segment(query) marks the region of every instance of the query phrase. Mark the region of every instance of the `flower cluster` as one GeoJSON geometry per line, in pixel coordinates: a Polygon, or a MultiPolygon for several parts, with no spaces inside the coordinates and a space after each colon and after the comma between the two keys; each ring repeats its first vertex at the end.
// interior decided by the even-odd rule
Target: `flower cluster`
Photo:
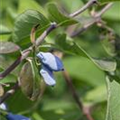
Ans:
{"type": "Polygon", "coordinates": [[[42,69],[40,70],[40,74],[41,74],[44,80],[47,85],[53,86],[57,83],[56,82],[54,78],[53,72],[56,71],[54,72],[59,71],[63,71],[64,69],[62,61],[56,56],[49,52],[43,53],[45,52],[39,52],[37,55],[37,56],[40,60],[42,64],[42,69]]]}

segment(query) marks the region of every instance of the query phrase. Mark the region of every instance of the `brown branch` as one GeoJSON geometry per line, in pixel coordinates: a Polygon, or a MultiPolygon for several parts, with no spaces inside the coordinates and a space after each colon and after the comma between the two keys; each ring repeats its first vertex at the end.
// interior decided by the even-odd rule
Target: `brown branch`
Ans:
{"type": "Polygon", "coordinates": [[[80,109],[80,111],[83,107],[82,102],[80,101],[75,89],[72,83],[72,81],[67,71],[63,70],[65,71],[62,72],[66,82],[68,86],[71,91],[73,97],[78,105],[80,109]]]}
{"type": "MultiPolygon", "coordinates": [[[[0,74],[0,80],[7,76],[10,72],[14,70],[21,62],[22,61],[26,58],[27,58],[30,53],[30,52],[34,46],[32,46],[28,48],[23,51],[21,56],[17,58],[17,60],[4,71],[0,74]]],[[[44,31],[42,35],[36,40],[36,45],[39,46],[45,38],[50,32],[56,28],[56,23],[55,23],[51,24],[51,25],[48,29],[44,31]]]]}
{"type": "MultiPolygon", "coordinates": [[[[63,73],[63,74],[68,85],[71,91],[72,95],[79,107],[81,109],[88,120],[93,120],[92,116],[91,118],[90,110],[86,109],[85,108],[82,103],[79,99],[79,98],[72,83],[71,79],[69,75],[65,70],[63,73]]],[[[20,64],[20,62],[24,60],[26,57],[27,59],[27,57],[34,46],[34,45],[30,47],[22,52],[22,56],[21,56],[7,69],[2,73],[0,75],[0,79],[2,79],[7,75],[20,64]]],[[[39,46],[45,38],[50,32],[56,28],[57,28],[57,24],[56,23],[52,23],[50,27],[45,31],[43,33],[36,41],[35,43],[37,47],[38,46],[39,46]]],[[[101,12],[97,13],[99,14],[95,16],[95,21],[92,22],[87,24],[82,28],[80,29],[80,33],[85,31],[86,30],[97,21],[101,19],[101,15],[112,5],[107,4],[109,5],[105,6],[106,7],[102,9],[101,12]]],[[[97,0],[90,0],[88,3],[79,10],[74,13],[70,14],[69,17],[74,17],[81,13],[91,6],[95,3],[97,3],[97,0]]],[[[16,83],[13,87],[12,89],[7,92],[6,93],[0,100],[0,105],[3,102],[16,91],[19,87],[18,83],[16,83]]],[[[33,35],[32,37],[34,37],[33,35]]]]}
{"type": "Polygon", "coordinates": [[[96,13],[93,17],[93,21],[90,22],[86,24],[81,28],[78,30],[74,32],[69,36],[74,37],[75,37],[79,34],[83,33],[85,31],[90,27],[97,22],[101,21],[101,18],[102,14],[103,14],[111,7],[113,3],[110,3],[106,5],[100,12],[96,13]]]}
{"type": "Polygon", "coordinates": [[[11,65],[3,72],[0,74],[0,80],[7,76],[11,71],[15,69],[18,64],[19,66],[19,64],[21,61],[21,56],[16,59],[18,60],[14,60],[16,61],[11,65]]]}
{"type": "Polygon", "coordinates": [[[81,109],[84,115],[85,115],[88,120],[93,120],[92,115],[91,117],[90,107],[88,107],[84,106],[82,102],[79,98],[80,98],[77,94],[77,93],[73,85],[71,78],[68,73],[67,71],[64,71],[62,72],[66,82],[71,92],[74,99],[79,107],[80,111],[81,109]]]}
{"type": "Polygon", "coordinates": [[[4,94],[2,98],[0,98],[0,105],[2,103],[9,97],[13,94],[15,93],[15,92],[19,87],[18,81],[13,87],[4,94]]]}
{"type": "Polygon", "coordinates": [[[114,3],[108,3],[102,10],[95,15],[95,17],[101,17],[113,4],[114,3]]]}
{"type": "MultiPolygon", "coordinates": [[[[49,28],[45,31],[44,31],[42,35],[40,35],[40,37],[36,40],[35,44],[22,52],[22,56],[21,56],[18,58],[17,59],[15,62],[4,71],[1,73],[0,74],[0,80],[7,76],[10,72],[14,70],[21,62],[22,61],[27,57],[32,49],[35,45],[38,46],[40,45],[45,38],[50,32],[56,28],[57,28],[57,24],[53,22],[49,28]]],[[[86,10],[88,8],[95,3],[97,3],[97,0],[91,0],[86,4],[79,10],[69,15],[69,17],[74,17],[86,10]]],[[[37,29],[38,25],[34,27],[31,32],[31,37],[30,35],[32,42],[35,40],[33,40],[35,36],[34,35],[35,30],[37,29]]]]}
{"type": "Polygon", "coordinates": [[[74,17],[80,14],[90,7],[97,3],[97,0],[89,0],[84,6],[75,12],[69,15],[70,17],[74,17]]]}

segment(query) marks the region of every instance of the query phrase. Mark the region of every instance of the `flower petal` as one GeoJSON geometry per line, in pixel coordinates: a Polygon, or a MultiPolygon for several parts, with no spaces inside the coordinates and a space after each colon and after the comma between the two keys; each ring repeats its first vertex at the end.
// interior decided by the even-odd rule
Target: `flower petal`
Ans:
{"type": "Polygon", "coordinates": [[[0,103],[0,108],[4,110],[7,110],[7,108],[5,104],[3,102],[1,105],[0,103]]]}
{"type": "Polygon", "coordinates": [[[41,62],[46,66],[53,71],[60,71],[64,70],[63,64],[61,60],[56,56],[49,52],[45,53],[43,52],[39,52],[37,55],[38,58],[40,58],[41,62]]]}
{"type": "Polygon", "coordinates": [[[24,116],[20,115],[15,115],[11,113],[10,113],[6,116],[7,120],[29,120],[31,119],[24,116]]]}
{"type": "Polygon", "coordinates": [[[44,80],[47,85],[53,86],[57,83],[56,82],[53,75],[53,71],[50,70],[50,69],[43,65],[41,71],[40,69],[40,74],[41,74],[44,80]]]}

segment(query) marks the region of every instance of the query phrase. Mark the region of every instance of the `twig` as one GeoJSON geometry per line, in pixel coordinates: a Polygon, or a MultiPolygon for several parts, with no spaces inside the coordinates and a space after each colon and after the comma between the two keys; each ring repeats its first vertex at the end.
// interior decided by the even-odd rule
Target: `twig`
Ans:
{"type": "Polygon", "coordinates": [[[78,105],[80,109],[80,111],[83,107],[82,102],[80,101],[78,96],[73,85],[70,77],[67,71],[63,70],[65,71],[62,72],[66,82],[70,89],[73,97],[78,105]]]}
{"type": "MultiPolygon", "coordinates": [[[[71,81],[71,79],[69,75],[65,70],[63,73],[63,74],[68,85],[70,89],[73,96],[73,97],[78,105],[80,109],[82,109],[83,112],[86,116],[88,120],[93,120],[93,118],[91,117],[90,110],[89,112],[87,108],[87,112],[86,110],[82,103],[79,99],[79,98],[71,81]]],[[[22,60],[23,61],[26,57],[27,59],[27,57],[34,46],[34,45],[30,47],[23,51],[21,56],[9,67],[4,72],[0,74],[0,79],[2,79],[6,76],[20,64],[22,60]]],[[[36,41],[35,43],[37,47],[38,46],[39,46],[45,38],[50,32],[56,28],[57,28],[57,24],[56,23],[52,23],[50,27],[45,31],[43,33],[36,41]]],[[[90,23],[89,23],[82,28],[81,27],[80,32],[83,32],[84,31],[92,25],[97,21],[99,20],[101,16],[112,4],[109,5],[109,4],[103,8],[95,17],[95,21],[94,21],[90,23]]],[[[91,6],[95,3],[97,3],[97,0],[90,0],[88,3],[79,10],[69,15],[69,17],[74,17],[81,13],[91,6]]],[[[19,87],[18,83],[16,83],[11,90],[7,91],[4,96],[0,99],[0,105],[3,102],[16,91],[19,87]]]]}
{"type": "MultiPolygon", "coordinates": [[[[22,52],[22,56],[21,56],[18,58],[17,59],[15,62],[4,71],[1,73],[0,74],[0,80],[4,78],[6,76],[20,64],[21,62],[22,61],[27,57],[34,46],[34,45],[30,47],[22,52]]],[[[57,28],[57,24],[53,22],[49,28],[45,31],[44,31],[42,35],[40,35],[40,37],[36,40],[35,45],[38,46],[40,45],[45,38],[50,32],[56,28],[57,28]]],[[[79,10],[69,15],[69,17],[74,17],[81,13],[89,7],[95,3],[97,3],[97,0],[90,0],[84,7],[79,10]]],[[[34,33],[34,32],[36,28],[32,30],[32,33],[34,33]]],[[[30,37],[32,38],[31,39],[35,36],[34,35],[30,37]]],[[[85,27],[83,30],[84,32],[85,27]]]]}
{"type": "Polygon", "coordinates": [[[80,111],[81,109],[84,115],[85,115],[88,120],[93,120],[93,119],[90,112],[90,107],[88,107],[84,106],[81,100],[79,98],[81,97],[78,97],[77,93],[74,87],[71,79],[67,71],[63,71],[63,75],[68,86],[71,92],[74,99],[79,107],[80,111]]]}
{"type": "Polygon", "coordinates": [[[97,0],[89,0],[82,8],[73,13],[68,16],[73,17],[74,17],[78,15],[87,9],[92,6],[92,5],[97,3],[97,0]]]}
{"type": "Polygon", "coordinates": [[[83,110],[82,108],[84,114],[88,120],[94,120],[91,115],[90,108],[90,107],[83,106],[83,110]]]}
{"type": "Polygon", "coordinates": [[[4,95],[1,99],[0,97],[0,105],[2,103],[9,97],[13,94],[15,93],[15,92],[19,87],[19,83],[18,82],[11,88],[13,89],[8,90],[4,95]]]}
{"type": "Polygon", "coordinates": [[[3,72],[0,74],[0,80],[7,76],[11,71],[15,69],[17,65],[21,62],[21,56],[16,59],[18,60],[14,60],[16,61],[11,65],[3,72]]]}
{"type": "Polygon", "coordinates": [[[103,14],[111,7],[113,3],[110,3],[108,4],[99,12],[93,16],[94,20],[84,25],[83,27],[76,31],[71,34],[70,36],[73,37],[77,36],[79,34],[83,33],[85,31],[91,26],[97,22],[101,21],[101,18],[102,14],[103,14]]]}
{"type": "Polygon", "coordinates": [[[101,17],[101,15],[102,15],[114,4],[112,3],[108,3],[102,10],[95,15],[95,17],[101,17]]]}
{"type": "MultiPolygon", "coordinates": [[[[3,72],[0,74],[0,80],[7,76],[10,72],[16,68],[21,62],[22,61],[26,58],[27,58],[27,57],[30,53],[31,49],[32,51],[33,46],[32,46],[28,48],[23,51],[21,56],[17,58],[17,60],[3,72]]],[[[39,46],[45,38],[50,32],[56,28],[56,23],[55,23],[51,24],[51,25],[48,29],[44,31],[42,35],[36,40],[36,45],[39,46]]]]}

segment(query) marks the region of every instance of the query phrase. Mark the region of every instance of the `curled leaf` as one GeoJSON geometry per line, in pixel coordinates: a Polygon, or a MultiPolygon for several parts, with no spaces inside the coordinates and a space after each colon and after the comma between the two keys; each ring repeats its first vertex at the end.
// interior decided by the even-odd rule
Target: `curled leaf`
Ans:
{"type": "Polygon", "coordinates": [[[39,96],[41,93],[40,78],[39,74],[36,72],[38,71],[35,65],[33,60],[29,59],[23,66],[21,71],[20,74],[20,80],[19,78],[20,82],[21,88],[23,92],[26,96],[32,100],[36,100],[39,96]]]}

